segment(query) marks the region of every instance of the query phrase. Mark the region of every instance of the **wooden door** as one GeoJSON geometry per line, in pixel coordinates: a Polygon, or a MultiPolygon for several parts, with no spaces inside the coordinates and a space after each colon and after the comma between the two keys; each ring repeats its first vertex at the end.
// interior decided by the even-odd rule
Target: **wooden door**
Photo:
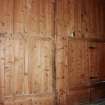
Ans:
{"type": "Polygon", "coordinates": [[[53,66],[53,58],[54,52],[53,47],[53,41],[50,39],[42,39],[34,37],[31,37],[27,39],[25,39],[21,36],[19,35],[15,37],[14,37],[10,35],[6,35],[4,36],[0,36],[0,93],[0,100],[3,105],[54,105],[54,89],[53,66]]]}
{"type": "Polygon", "coordinates": [[[100,41],[100,42],[80,40],[73,39],[75,40],[70,39],[72,40],[69,40],[68,60],[69,69],[68,72],[67,77],[68,75],[69,81],[68,79],[69,88],[68,103],[72,105],[74,105],[82,103],[89,103],[96,100],[101,100],[99,99],[105,98],[105,83],[102,82],[103,81],[105,80],[105,54],[104,56],[105,50],[105,45],[104,43],[100,41]],[[102,83],[100,83],[101,81],[102,83]],[[71,99],[73,100],[70,100],[71,99]]]}
{"type": "Polygon", "coordinates": [[[54,0],[0,0],[0,53],[0,104],[5,105],[53,105],[55,101],[54,100],[55,94],[54,89],[53,74],[54,68],[53,70],[54,56],[54,30],[54,0]]]}
{"type": "Polygon", "coordinates": [[[105,86],[105,82],[104,84],[105,76],[105,44],[102,42],[90,42],[89,58],[89,68],[90,74],[91,90],[91,101],[103,99],[101,98],[105,98],[105,88],[104,90],[105,86]]]}
{"type": "Polygon", "coordinates": [[[68,79],[69,88],[68,103],[72,105],[79,105],[81,103],[85,103],[89,102],[90,98],[90,90],[89,85],[90,87],[89,72],[89,67],[88,69],[89,65],[88,63],[89,59],[88,52],[89,52],[88,48],[88,44],[87,41],[83,40],[73,39],[75,40],[70,39],[72,40],[69,40],[69,44],[68,57],[69,55],[68,60],[69,66],[68,75],[69,81],[68,79]]]}

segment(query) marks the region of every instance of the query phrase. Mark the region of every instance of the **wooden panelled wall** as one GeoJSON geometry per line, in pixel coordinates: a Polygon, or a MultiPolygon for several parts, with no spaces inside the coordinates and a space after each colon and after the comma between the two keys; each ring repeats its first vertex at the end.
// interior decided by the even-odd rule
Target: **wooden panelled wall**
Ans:
{"type": "Polygon", "coordinates": [[[95,87],[91,84],[95,83],[95,81],[100,80],[105,80],[105,54],[104,56],[105,50],[105,21],[105,14],[104,9],[105,11],[105,4],[103,0],[57,0],[56,19],[56,30],[57,36],[56,41],[57,39],[56,48],[56,65],[57,74],[56,72],[57,78],[57,85],[58,105],[80,105],[80,103],[87,103],[97,99],[105,97],[105,94],[101,93],[105,93],[105,89],[95,87]]]}
{"type": "Polygon", "coordinates": [[[53,26],[54,22],[53,2],[52,0],[0,0],[0,105],[54,105],[54,99],[53,72],[54,52],[53,48],[54,38],[53,39],[54,33],[53,29],[54,25],[53,26]]]}
{"type": "Polygon", "coordinates": [[[105,36],[105,12],[104,14],[105,5],[104,0],[0,0],[0,105],[56,105],[78,105],[81,103],[90,101],[105,96],[102,94],[104,90],[91,87],[92,82],[91,77],[95,77],[95,79],[100,80],[105,79],[105,56],[104,58],[105,48],[104,40],[105,36]],[[56,84],[56,90],[54,89],[56,84]]]}

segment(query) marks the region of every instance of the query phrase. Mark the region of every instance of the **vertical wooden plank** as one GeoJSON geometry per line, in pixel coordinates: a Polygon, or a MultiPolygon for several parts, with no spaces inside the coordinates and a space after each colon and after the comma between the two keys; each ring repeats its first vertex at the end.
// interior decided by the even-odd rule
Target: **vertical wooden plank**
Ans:
{"type": "Polygon", "coordinates": [[[37,43],[35,39],[31,39],[29,45],[29,68],[30,72],[29,70],[29,75],[30,79],[29,77],[30,87],[31,91],[33,94],[41,92],[40,91],[40,87],[41,89],[40,84],[40,76],[42,73],[40,71],[41,64],[40,57],[40,52],[41,54],[40,49],[40,44],[38,40],[37,43]],[[36,64],[34,64],[36,60],[37,60],[36,64]]]}
{"type": "Polygon", "coordinates": [[[26,14],[27,14],[25,18],[26,22],[26,31],[31,34],[34,33],[35,35],[39,35],[40,33],[40,0],[39,1],[35,0],[26,0],[29,2],[26,2],[26,8],[27,6],[26,10],[26,14]]]}
{"type": "MultiPolygon", "coordinates": [[[[103,20],[103,28],[104,32],[103,33],[105,32],[105,20],[103,20]]],[[[105,18],[105,12],[104,14],[105,6],[103,6],[103,18],[105,18]]]]}
{"type": "Polygon", "coordinates": [[[68,48],[72,50],[70,51],[68,56],[70,57],[69,60],[69,79],[70,83],[69,84],[71,85],[69,85],[72,90],[72,88],[76,88],[77,86],[77,89],[79,85],[79,87],[84,86],[88,86],[89,84],[88,75],[89,77],[88,66],[88,61],[87,50],[88,50],[86,45],[87,45],[85,41],[79,41],[75,42],[71,41],[70,42],[69,41],[70,47],[68,48]],[[76,78],[74,76],[75,74],[76,78]],[[83,80],[85,81],[82,81],[83,80]]]}
{"type": "Polygon", "coordinates": [[[62,36],[67,36],[72,32],[74,32],[74,1],[72,0],[65,0],[67,1],[62,0],[58,0],[57,3],[57,9],[56,13],[57,11],[56,15],[57,13],[56,18],[56,24],[57,22],[56,27],[57,31],[57,35],[62,36]]]}
{"type": "Polygon", "coordinates": [[[6,95],[10,95],[12,94],[11,87],[11,78],[12,64],[11,64],[12,62],[11,61],[13,60],[11,55],[12,54],[11,50],[12,50],[11,42],[12,44],[11,39],[8,39],[8,36],[11,36],[13,32],[13,0],[0,0],[0,101],[2,104],[4,100],[4,96],[6,95]],[[8,52],[7,49],[8,49],[10,48],[10,49],[8,52]],[[7,41],[8,45],[6,43],[7,41]],[[10,84],[8,83],[9,81],[10,83],[10,84]],[[6,57],[5,55],[6,53],[6,57]],[[10,54],[10,58],[9,56],[10,54]],[[12,60],[10,60],[11,58],[12,60]],[[8,87],[8,91],[7,89],[8,87]]]}
{"type": "Polygon", "coordinates": [[[24,34],[25,32],[25,0],[14,0],[14,11],[13,9],[14,17],[14,24],[13,22],[14,26],[14,33],[16,34],[21,33],[19,34],[24,34]]]}
{"type": "Polygon", "coordinates": [[[1,99],[0,97],[0,102],[3,102],[4,90],[4,79],[5,81],[4,76],[5,78],[4,73],[4,58],[5,60],[4,51],[4,38],[2,37],[0,37],[0,95],[1,99]]]}
{"type": "Polygon", "coordinates": [[[77,37],[83,37],[82,34],[82,29],[81,31],[82,26],[81,28],[81,23],[82,17],[81,19],[82,15],[81,17],[82,13],[81,11],[82,9],[82,0],[75,0],[75,5],[74,9],[75,7],[74,12],[74,20],[75,18],[74,23],[75,27],[74,25],[75,29],[76,38],[77,37]]]}
{"type": "Polygon", "coordinates": [[[96,29],[98,35],[99,33],[100,35],[100,10],[99,9],[100,5],[99,0],[96,0],[96,27],[97,31],[96,29]]]}
{"type": "Polygon", "coordinates": [[[63,105],[67,104],[66,98],[68,94],[68,92],[67,94],[68,90],[69,86],[67,85],[69,85],[68,82],[65,81],[68,81],[68,74],[67,76],[68,72],[68,57],[67,59],[68,55],[67,56],[68,50],[67,48],[68,44],[68,39],[63,37],[57,37],[57,40],[56,45],[57,43],[56,52],[56,61],[57,69],[56,67],[57,70],[56,75],[57,81],[57,85],[58,99],[58,104],[62,104],[63,105]]]}
{"type": "Polygon", "coordinates": [[[5,55],[4,68],[5,72],[4,70],[5,76],[5,82],[4,80],[5,86],[5,96],[13,95],[12,94],[12,78],[13,64],[14,60],[13,51],[13,46],[12,45],[13,41],[11,37],[12,36],[9,36],[5,38],[5,47],[4,51],[5,49],[4,53],[5,55]]]}
{"type": "Polygon", "coordinates": [[[0,0],[0,6],[1,4],[0,9],[0,33],[4,33],[7,34],[5,33],[11,34],[13,31],[13,0],[2,0],[4,1],[0,0]]]}
{"type": "Polygon", "coordinates": [[[82,33],[84,34],[89,31],[88,27],[89,28],[88,26],[89,22],[89,16],[88,12],[89,14],[88,9],[88,4],[89,0],[87,3],[87,0],[82,0],[82,33]]]}
{"type": "MultiPolygon", "coordinates": [[[[30,94],[29,89],[29,78],[28,80],[29,73],[28,75],[29,71],[29,57],[28,44],[26,40],[25,43],[24,48],[25,46],[24,51],[24,93],[26,94],[30,94]]],[[[30,85],[31,85],[31,84],[30,83],[30,85]]]]}
{"type": "MultiPolygon", "coordinates": [[[[90,17],[89,22],[90,20],[90,27],[89,25],[90,29],[90,33],[96,33],[95,29],[96,25],[96,14],[95,7],[96,1],[92,0],[90,0],[89,4],[88,2],[89,8],[88,6],[89,10],[89,13],[90,17]]],[[[97,37],[93,35],[91,36],[89,37],[97,37]]]]}
{"type": "Polygon", "coordinates": [[[33,36],[49,37],[53,37],[55,35],[52,35],[53,27],[53,23],[54,25],[53,20],[54,20],[53,17],[53,0],[44,0],[46,1],[41,0],[37,1],[38,0],[30,0],[30,1],[28,0],[28,2],[26,2],[26,7],[27,7],[25,11],[26,15],[27,14],[25,18],[26,28],[27,32],[31,34],[33,36]]]}
{"type": "Polygon", "coordinates": [[[24,81],[24,67],[25,69],[24,65],[25,67],[24,62],[25,62],[24,59],[25,59],[24,56],[24,41],[22,39],[18,38],[19,39],[15,39],[14,44],[15,45],[14,48],[15,46],[14,51],[14,84],[15,94],[17,95],[24,94],[23,87],[24,82],[23,84],[24,81]]]}
{"type": "Polygon", "coordinates": [[[101,22],[101,28],[102,38],[104,35],[103,36],[104,33],[104,7],[103,9],[104,5],[103,7],[104,4],[101,4],[101,12],[100,10],[101,14],[100,12],[101,22]]]}
{"type": "Polygon", "coordinates": [[[42,90],[44,94],[44,92],[52,93],[52,88],[53,90],[52,84],[53,80],[52,73],[53,73],[52,66],[52,57],[51,57],[53,53],[52,50],[53,52],[52,47],[52,42],[50,41],[42,41],[42,46],[41,50],[42,48],[41,52],[46,52],[42,54],[41,57],[41,58],[44,57],[42,64],[45,64],[43,65],[43,69],[42,80],[40,81],[44,81],[41,83],[43,88],[42,90]],[[45,85],[46,83],[46,87],[45,85]]]}

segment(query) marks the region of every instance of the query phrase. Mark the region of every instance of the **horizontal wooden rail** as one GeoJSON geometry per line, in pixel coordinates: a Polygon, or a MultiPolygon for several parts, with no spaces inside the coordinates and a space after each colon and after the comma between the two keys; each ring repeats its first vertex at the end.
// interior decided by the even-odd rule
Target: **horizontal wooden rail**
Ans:
{"type": "Polygon", "coordinates": [[[80,40],[92,42],[98,42],[105,43],[105,38],[74,38],[70,37],[69,40],[80,40]]]}

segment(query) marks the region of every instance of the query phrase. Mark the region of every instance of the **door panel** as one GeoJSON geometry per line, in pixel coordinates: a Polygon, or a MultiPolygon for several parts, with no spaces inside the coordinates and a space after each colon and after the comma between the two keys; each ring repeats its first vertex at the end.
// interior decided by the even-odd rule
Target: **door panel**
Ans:
{"type": "Polygon", "coordinates": [[[69,70],[68,76],[69,80],[68,82],[69,84],[69,90],[68,103],[72,105],[79,105],[80,103],[84,103],[89,102],[90,98],[90,87],[89,72],[89,65],[88,60],[89,62],[89,57],[88,52],[89,54],[88,45],[87,41],[81,40],[74,40],[76,39],[72,40],[73,39],[69,40],[69,48],[68,52],[69,56],[68,54],[69,58],[68,56],[69,70]]]}
{"type": "Polygon", "coordinates": [[[69,76],[70,81],[69,82],[71,90],[73,88],[79,87],[86,86],[88,86],[90,84],[89,80],[88,76],[89,78],[88,63],[88,51],[87,42],[85,41],[75,40],[77,41],[70,40],[69,43],[69,59],[68,57],[69,61],[69,73],[70,71],[69,76]]]}
{"type": "Polygon", "coordinates": [[[53,105],[54,101],[54,94],[53,77],[53,53],[53,43],[52,39],[46,38],[42,38],[42,39],[34,37],[32,37],[25,39],[19,35],[15,37],[7,35],[8,36],[2,37],[0,39],[0,66],[0,89],[1,95],[4,105],[49,105],[53,105]]]}
{"type": "Polygon", "coordinates": [[[102,42],[89,41],[77,40],[69,40],[69,47],[68,54],[69,71],[68,75],[69,81],[68,80],[69,86],[69,90],[68,103],[72,103],[74,105],[78,103],[78,105],[81,101],[82,103],[86,102],[89,102],[100,99],[101,98],[105,98],[105,83],[99,83],[105,80],[105,55],[104,57],[105,49],[105,44],[102,42]],[[72,98],[72,101],[69,100],[72,98]]]}
{"type": "Polygon", "coordinates": [[[100,43],[92,42],[90,43],[95,46],[94,48],[90,48],[89,53],[89,63],[90,77],[91,77],[90,81],[92,86],[91,91],[91,100],[97,100],[103,98],[105,98],[105,88],[104,90],[105,86],[105,83],[101,82],[105,80],[105,54],[104,56],[105,51],[105,47],[104,43],[98,42],[100,43]]]}

